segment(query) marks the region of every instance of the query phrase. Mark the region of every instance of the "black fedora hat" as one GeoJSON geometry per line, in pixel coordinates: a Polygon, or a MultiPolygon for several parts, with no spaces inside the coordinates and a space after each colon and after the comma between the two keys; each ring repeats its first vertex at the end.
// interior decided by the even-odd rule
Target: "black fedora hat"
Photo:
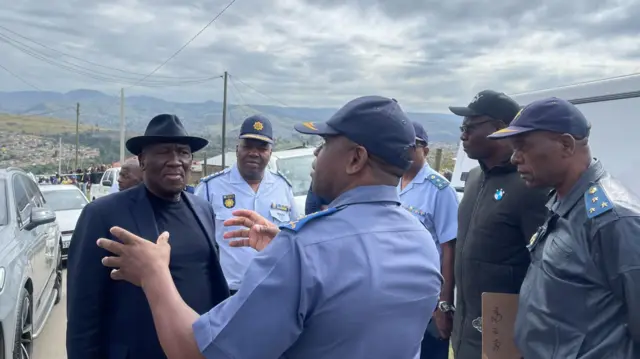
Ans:
{"type": "Polygon", "coordinates": [[[126,143],[126,148],[134,155],[139,155],[146,146],[161,143],[175,143],[188,145],[193,153],[208,145],[208,140],[199,137],[189,136],[178,116],[167,114],[161,114],[154,117],[149,123],[143,136],[138,136],[130,138],[126,143]]]}

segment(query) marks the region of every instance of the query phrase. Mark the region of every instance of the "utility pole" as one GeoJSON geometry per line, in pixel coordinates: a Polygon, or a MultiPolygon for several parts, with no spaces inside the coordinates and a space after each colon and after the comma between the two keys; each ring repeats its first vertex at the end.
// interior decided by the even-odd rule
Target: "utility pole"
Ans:
{"type": "Polygon", "coordinates": [[[124,94],[124,88],[121,88],[120,114],[120,163],[121,167],[124,163],[125,157],[125,126],[124,107],[124,103],[125,99],[124,94]]]}
{"type": "Polygon", "coordinates": [[[77,103],[76,110],[76,133],[75,154],[75,169],[77,169],[79,164],[78,160],[79,136],[79,130],[80,110],[80,105],[81,104],[77,103]]]}
{"type": "Polygon", "coordinates": [[[60,174],[62,173],[61,168],[62,170],[62,155],[63,157],[62,149],[63,151],[61,137],[59,137],[59,141],[58,166],[58,174],[60,174]]]}
{"type": "Polygon", "coordinates": [[[223,169],[225,168],[225,164],[226,142],[226,127],[227,105],[227,91],[228,73],[226,70],[224,73],[224,88],[223,95],[222,130],[222,159],[221,164],[223,169]]]}

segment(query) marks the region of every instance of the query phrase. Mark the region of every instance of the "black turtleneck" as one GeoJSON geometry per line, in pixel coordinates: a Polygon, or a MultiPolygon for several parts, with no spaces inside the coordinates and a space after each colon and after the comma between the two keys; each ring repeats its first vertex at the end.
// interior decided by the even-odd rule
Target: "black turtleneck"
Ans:
{"type": "Polygon", "coordinates": [[[204,314],[218,303],[214,299],[211,272],[211,268],[214,258],[211,246],[194,213],[184,200],[184,194],[178,202],[164,200],[147,191],[148,197],[151,203],[159,233],[166,231],[170,233],[169,242],[171,246],[170,269],[174,282],[184,301],[195,311],[200,314],[204,314]]]}

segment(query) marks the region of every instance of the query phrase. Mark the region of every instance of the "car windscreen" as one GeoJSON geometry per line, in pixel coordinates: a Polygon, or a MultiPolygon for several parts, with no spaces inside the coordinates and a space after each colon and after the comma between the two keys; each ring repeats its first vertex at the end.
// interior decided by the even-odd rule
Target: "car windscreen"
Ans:
{"type": "Polygon", "coordinates": [[[314,158],[313,154],[284,158],[276,160],[277,169],[291,182],[294,196],[306,195],[309,189],[311,182],[310,174],[314,158]]]}
{"type": "Polygon", "coordinates": [[[6,182],[4,179],[0,179],[0,226],[3,226],[8,224],[8,214],[7,197],[7,193],[6,182]]]}
{"type": "Polygon", "coordinates": [[[80,191],[72,190],[52,190],[50,191],[44,191],[43,194],[47,203],[52,210],[57,211],[71,210],[78,209],[82,209],[88,202],[84,196],[80,191]]]}

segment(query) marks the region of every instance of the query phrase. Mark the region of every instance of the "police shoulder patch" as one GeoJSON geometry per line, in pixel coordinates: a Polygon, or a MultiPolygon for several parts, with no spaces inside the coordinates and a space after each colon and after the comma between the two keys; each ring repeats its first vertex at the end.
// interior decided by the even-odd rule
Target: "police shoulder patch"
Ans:
{"type": "Polygon", "coordinates": [[[594,218],[613,209],[613,205],[607,196],[603,188],[598,184],[592,184],[584,194],[584,200],[588,218],[594,218]]]}
{"type": "Polygon", "coordinates": [[[278,171],[274,172],[272,172],[281,178],[291,187],[292,187],[292,183],[290,181],[282,172],[278,171]]]}
{"type": "Polygon", "coordinates": [[[450,182],[438,173],[432,173],[427,176],[428,180],[440,190],[441,190],[449,186],[450,182]]]}
{"type": "Polygon", "coordinates": [[[225,169],[212,174],[205,177],[201,178],[200,182],[202,183],[204,182],[208,182],[208,181],[221,175],[228,172],[231,169],[227,168],[225,169]]]}
{"type": "Polygon", "coordinates": [[[307,223],[315,219],[329,215],[338,211],[338,209],[332,207],[324,210],[318,211],[302,217],[296,221],[290,222],[279,227],[281,229],[285,229],[297,232],[307,223]]]}

